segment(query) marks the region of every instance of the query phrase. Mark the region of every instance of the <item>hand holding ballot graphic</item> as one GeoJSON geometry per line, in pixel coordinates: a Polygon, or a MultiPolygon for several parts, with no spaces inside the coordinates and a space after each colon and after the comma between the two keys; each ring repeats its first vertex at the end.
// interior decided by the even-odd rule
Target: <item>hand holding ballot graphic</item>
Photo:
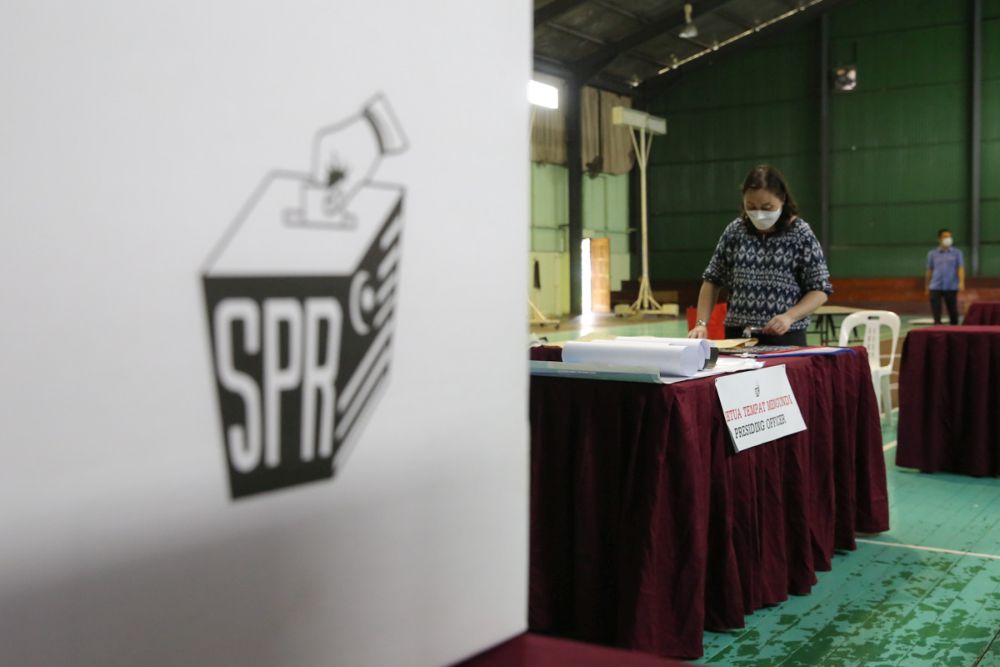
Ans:
{"type": "Polygon", "coordinates": [[[373,178],[383,156],[401,153],[407,148],[407,140],[395,115],[385,97],[380,94],[370,99],[359,112],[337,123],[320,129],[314,140],[310,180],[303,184],[300,196],[300,207],[286,212],[287,223],[349,228],[356,224],[356,217],[350,210],[351,201],[361,188],[373,178]]]}

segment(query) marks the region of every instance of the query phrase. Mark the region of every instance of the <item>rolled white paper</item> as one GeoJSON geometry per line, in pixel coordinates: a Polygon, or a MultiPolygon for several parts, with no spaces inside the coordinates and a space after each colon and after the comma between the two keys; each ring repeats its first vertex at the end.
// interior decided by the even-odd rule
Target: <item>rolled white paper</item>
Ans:
{"type": "Polygon", "coordinates": [[[654,368],[662,375],[689,377],[695,374],[704,367],[705,358],[701,347],[696,345],[684,345],[650,344],[649,342],[627,341],[618,339],[583,342],[574,341],[566,343],[563,348],[562,359],[566,362],[654,368]]]}
{"type": "Polygon", "coordinates": [[[712,346],[707,339],[676,338],[645,336],[639,336],[635,337],[616,337],[615,340],[622,341],[633,341],[651,344],[666,344],[670,345],[698,347],[702,349],[705,359],[710,359],[712,346]]]}

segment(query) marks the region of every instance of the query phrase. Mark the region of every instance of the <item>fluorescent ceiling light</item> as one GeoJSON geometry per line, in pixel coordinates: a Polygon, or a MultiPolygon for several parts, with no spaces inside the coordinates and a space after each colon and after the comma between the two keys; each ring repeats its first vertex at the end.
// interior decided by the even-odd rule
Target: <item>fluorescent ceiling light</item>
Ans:
{"type": "Polygon", "coordinates": [[[531,104],[537,106],[552,109],[558,109],[559,105],[559,91],[557,87],[534,80],[531,80],[528,85],[528,99],[531,104]]]}

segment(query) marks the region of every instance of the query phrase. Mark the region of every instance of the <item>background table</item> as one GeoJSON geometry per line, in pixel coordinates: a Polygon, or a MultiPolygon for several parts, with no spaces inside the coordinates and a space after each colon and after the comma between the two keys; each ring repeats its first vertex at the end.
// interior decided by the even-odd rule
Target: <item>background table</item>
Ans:
{"type": "Polygon", "coordinates": [[[577,642],[525,633],[458,664],[454,667],[683,667],[688,664],[640,653],[585,644],[577,642]]]}
{"type": "Polygon", "coordinates": [[[937,326],[911,331],[904,341],[899,382],[899,413],[896,463],[900,466],[917,468],[923,471],[945,471],[977,476],[1000,475],[1000,326],[963,326],[937,326]]]}
{"type": "MultiPolygon", "coordinates": [[[[834,549],[855,549],[855,531],[876,532],[888,529],[888,510],[880,425],[866,354],[859,348],[835,356],[786,358],[787,373],[809,430],[738,454],[733,452],[712,377],[668,386],[541,377],[531,379],[531,522],[529,626],[532,630],[676,657],[696,658],[702,654],[702,630],[743,627],[745,613],[809,591],[816,581],[815,571],[829,569],[834,549]]],[[[535,348],[533,359],[559,359],[559,349],[535,348]]]]}
{"type": "Polygon", "coordinates": [[[1000,325],[1000,301],[975,301],[970,305],[963,321],[965,325],[1000,325]]]}
{"type": "Polygon", "coordinates": [[[841,316],[845,317],[850,314],[861,311],[860,309],[842,306],[832,305],[824,305],[816,309],[813,314],[816,323],[816,327],[813,333],[820,333],[821,345],[826,345],[832,343],[836,343],[839,339],[839,329],[834,318],[836,316],[841,316]]]}

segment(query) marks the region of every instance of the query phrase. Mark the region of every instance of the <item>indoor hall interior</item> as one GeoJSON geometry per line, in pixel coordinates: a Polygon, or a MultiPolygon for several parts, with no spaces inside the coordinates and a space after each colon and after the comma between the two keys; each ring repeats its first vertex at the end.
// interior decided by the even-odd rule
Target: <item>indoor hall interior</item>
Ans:
{"type": "Polygon", "coordinates": [[[519,2],[321,0],[309,2],[52,0],[0,3],[0,213],[0,667],[254,666],[421,667],[933,666],[1000,667],[1000,0],[538,0],[519,2]]]}
{"type": "MultiPolygon", "coordinates": [[[[1000,665],[1000,427],[996,378],[1000,376],[1000,135],[1000,2],[911,0],[811,2],[574,2],[535,1],[535,79],[557,89],[558,106],[533,112],[528,313],[531,354],[539,370],[532,383],[532,448],[579,447],[579,452],[533,465],[569,464],[573,470],[546,483],[605,490],[598,498],[537,493],[547,502],[566,501],[571,528],[544,525],[571,543],[586,517],[614,536],[629,521],[607,519],[628,503],[636,477],[627,467],[593,481],[590,458],[625,467],[600,447],[599,433],[636,457],[642,437],[619,423],[631,404],[642,415],[651,394],[603,386],[592,395],[574,383],[602,381],[546,377],[560,347],[574,341],[640,337],[683,338],[697,325],[700,286],[725,229],[737,217],[750,229],[740,183],[757,164],[780,168],[805,221],[821,245],[833,290],[808,324],[806,346],[854,346],[887,374],[855,389],[874,392],[885,410],[876,408],[889,528],[857,533],[854,548],[837,548],[828,570],[818,571],[811,591],[745,610],[742,626],[705,627],[701,655],[693,665],[1000,665]],[[959,458],[965,447],[987,450],[987,465],[976,469],[913,458],[914,449],[959,458]],[[898,319],[898,332],[884,325],[866,342],[863,325],[844,332],[845,318],[873,318],[898,319]],[[953,293],[959,319],[952,328],[948,308],[934,314],[931,296],[953,293]],[[958,256],[961,268],[940,284],[941,258],[958,256]],[[632,109],[649,116],[630,123],[616,108],[632,109]],[[574,435],[559,439],[545,430],[560,423],[574,435]],[[600,485],[613,480],[627,488],[613,493],[600,485]],[[650,125],[663,119],[663,134],[650,125]]],[[[684,659],[684,649],[634,631],[626,619],[643,614],[611,559],[633,555],[595,540],[592,553],[579,554],[562,565],[575,571],[575,588],[555,589],[587,599],[562,606],[533,591],[545,611],[532,616],[535,631],[581,638],[684,659]],[[576,622],[557,616],[571,609],[580,616],[576,622]],[[604,574],[606,589],[596,582],[591,569],[604,574]]],[[[665,593],[664,610],[641,617],[664,633],[674,628],[664,618],[676,600],[665,593]]],[[[694,412],[679,390],[661,389],[673,410],[694,412]]],[[[664,435],[662,457],[680,442],[664,435]]],[[[547,548],[546,531],[532,537],[547,548]]],[[[538,581],[554,587],[552,571],[538,581]]],[[[643,420],[640,433],[658,424],[643,420]]]]}

